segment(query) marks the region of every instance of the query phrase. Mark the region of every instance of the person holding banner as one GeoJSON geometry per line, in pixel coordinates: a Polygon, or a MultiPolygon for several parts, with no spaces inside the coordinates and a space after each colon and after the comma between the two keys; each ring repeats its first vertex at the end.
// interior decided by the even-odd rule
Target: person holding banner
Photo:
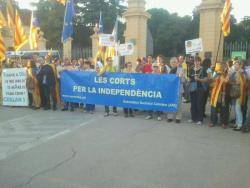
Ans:
{"type": "MultiPolygon", "coordinates": [[[[102,69],[99,74],[99,76],[103,76],[102,75],[106,73],[104,72],[112,72],[110,73],[114,72],[112,73],[116,72],[116,68],[113,65],[113,61],[111,57],[107,57],[106,60],[106,64],[102,69]]],[[[105,106],[105,113],[104,117],[108,117],[110,114],[109,106],[105,106]]],[[[116,116],[118,115],[117,111],[117,107],[113,107],[113,115],[116,116]]]]}
{"type": "MultiPolygon", "coordinates": [[[[152,74],[160,74],[160,71],[159,66],[157,62],[156,62],[152,64],[152,74]]],[[[148,116],[144,119],[148,120],[153,119],[153,113],[155,113],[151,110],[149,111],[148,112],[148,116]]],[[[160,116],[164,113],[160,111],[157,111],[156,114],[157,115],[157,119],[158,121],[162,121],[162,117],[160,116]]]]}
{"type": "MultiPolygon", "coordinates": [[[[84,71],[89,72],[95,72],[95,70],[91,68],[91,63],[92,65],[91,61],[84,61],[84,71]]],[[[86,112],[92,114],[94,113],[95,105],[93,104],[86,104],[85,107],[86,112]]]]}
{"type": "MultiPolygon", "coordinates": [[[[181,62],[175,57],[173,57],[172,59],[171,57],[170,63],[172,66],[172,70],[171,68],[170,74],[175,74],[180,77],[181,81],[179,97],[179,106],[178,104],[179,108],[178,111],[175,115],[175,119],[176,123],[180,123],[182,118],[182,100],[183,88],[184,78],[184,74],[181,62]]],[[[167,120],[168,122],[172,122],[173,120],[174,114],[167,114],[167,120]]]]}
{"type": "MultiPolygon", "coordinates": [[[[129,62],[126,64],[126,68],[122,71],[125,73],[135,73],[135,70],[134,72],[133,67],[131,62],[129,62]]],[[[125,118],[130,117],[134,117],[133,113],[133,109],[129,108],[124,108],[124,114],[125,118]]]]}

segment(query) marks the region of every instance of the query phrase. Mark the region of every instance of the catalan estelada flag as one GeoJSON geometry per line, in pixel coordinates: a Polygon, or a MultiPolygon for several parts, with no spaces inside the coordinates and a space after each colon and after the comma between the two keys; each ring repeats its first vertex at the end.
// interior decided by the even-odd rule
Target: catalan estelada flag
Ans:
{"type": "Polygon", "coordinates": [[[223,11],[221,15],[222,29],[223,34],[226,38],[230,33],[230,14],[232,6],[231,1],[232,0],[226,0],[225,3],[223,11]]]}
{"type": "Polygon", "coordinates": [[[7,7],[6,5],[7,13],[8,25],[10,29],[13,29],[15,26],[15,9],[13,8],[13,4],[12,0],[7,0],[7,7]]]}
{"type": "Polygon", "coordinates": [[[29,42],[31,50],[37,49],[38,47],[38,42],[40,29],[39,24],[38,18],[35,15],[34,17],[34,13],[32,10],[31,20],[30,29],[29,42]]]}
{"type": "Polygon", "coordinates": [[[25,33],[22,23],[20,16],[17,10],[16,11],[15,15],[15,19],[14,36],[14,49],[17,51],[24,45],[28,42],[28,38],[26,34],[25,33]]]}
{"type": "Polygon", "coordinates": [[[7,26],[7,22],[4,16],[2,11],[0,9],[0,28],[2,28],[6,26],[7,26]]]}
{"type": "Polygon", "coordinates": [[[3,38],[0,32],[0,62],[4,60],[5,60],[5,56],[6,50],[5,44],[3,40],[3,38]]]}
{"type": "Polygon", "coordinates": [[[64,5],[66,4],[66,0],[57,0],[58,2],[64,5]]]}

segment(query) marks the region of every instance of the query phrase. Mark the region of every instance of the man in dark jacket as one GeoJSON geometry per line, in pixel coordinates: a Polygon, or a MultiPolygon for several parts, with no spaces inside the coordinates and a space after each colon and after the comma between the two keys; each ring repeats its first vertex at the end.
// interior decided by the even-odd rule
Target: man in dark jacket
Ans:
{"type": "Polygon", "coordinates": [[[53,110],[56,110],[57,104],[55,92],[55,86],[56,82],[55,77],[53,70],[53,69],[50,64],[50,56],[47,55],[45,58],[45,63],[42,67],[38,75],[38,79],[41,86],[42,91],[41,95],[43,95],[44,99],[44,110],[47,110],[51,108],[50,97],[52,98],[53,106],[53,110]]]}

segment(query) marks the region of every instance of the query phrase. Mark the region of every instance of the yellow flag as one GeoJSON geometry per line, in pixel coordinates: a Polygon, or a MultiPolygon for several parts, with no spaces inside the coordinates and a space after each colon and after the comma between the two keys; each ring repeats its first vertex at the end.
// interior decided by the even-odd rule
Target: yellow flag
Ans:
{"type": "Polygon", "coordinates": [[[231,8],[232,5],[230,0],[226,0],[225,3],[223,11],[221,15],[222,31],[224,36],[227,37],[230,33],[230,17],[231,19],[230,14],[231,10],[232,6],[231,8]]]}
{"type": "Polygon", "coordinates": [[[58,2],[64,5],[66,4],[66,0],[57,0],[58,2]]]}
{"type": "Polygon", "coordinates": [[[14,39],[14,47],[17,52],[23,45],[24,45],[28,42],[28,38],[26,34],[25,33],[22,23],[20,16],[17,10],[16,11],[15,18],[15,22],[14,39]]]}
{"type": "Polygon", "coordinates": [[[5,44],[3,40],[3,38],[0,32],[0,62],[4,60],[5,60],[5,56],[6,50],[5,44]]]}
{"type": "Polygon", "coordinates": [[[7,0],[7,5],[6,10],[7,8],[7,13],[8,25],[10,29],[13,29],[15,26],[15,11],[13,7],[13,3],[12,0],[7,0]]]}
{"type": "Polygon", "coordinates": [[[8,25],[7,24],[7,23],[5,18],[1,10],[0,13],[0,28],[2,28],[8,25]]]}

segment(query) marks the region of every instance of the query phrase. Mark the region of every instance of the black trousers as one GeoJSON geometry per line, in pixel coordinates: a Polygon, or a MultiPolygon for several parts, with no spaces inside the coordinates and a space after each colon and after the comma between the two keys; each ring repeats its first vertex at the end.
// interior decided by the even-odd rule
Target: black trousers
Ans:
{"type": "Polygon", "coordinates": [[[54,109],[56,109],[57,105],[56,96],[55,87],[52,87],[46,84],[43,84],[42,87],[42,91],[44,99],[44,108],[48,108],[47,109],[51,108],[51,103],[50,98],[52,98],[53,108],[54,109]]]}
{"type": "Polygon", "coordinates": [[[28,91],[29,104],[30,109],[33,105],[33,94],[29,92],[28,91]]]}
{"type": "Polygon", "coordinates": [[[203,103],[203,115],[207,114],[206,113],[206,107],[209,95],[209,90],[205,90],[204,92],[203,103]]]}
{"type": "MultiPolygon", "coordinates": [[[[105,106],[105,112],[108,113],[110,112],[109,107],[110,106],[105,106]]],[[[113,113],[117,113],[117,107],[113,107],[113,113]]]]}
{"type": "Polygon", "coordinates": [[[201,122],[203,121],[204,103],[204,98],[205,92],[203,88],[197,88],[197,90],[196,91],[190,92],[191,104],[191,119],[195,122],[201,121],[201,122]]]}
{"type": "Polygon", "coordinates": [[[130,114],[131,116],[133,114],[133,110],[130,108],[124,108],[124,114],[126,115],[130,114]]]}
{"type": "MultiPolygon", "coordinates": [[[[157,118],[158,117],[159,117],[164,113],[160,111],[156,111],[157,118]]],[[[155,111],[148,111],[148,115],[151,116],[153,116],[154,112],[155,111]]]]}
{"type": "Polygon", "coordinates": [[[247,129],[248,127],[247,122],[248,124],[247,119],[248,105],[248,97],[247,95],[246,100],[245,105],[244,103],[241,107],[243,116],[243,128],[247,129]]]}
{"type": "Polygon", "coordinates": [[[41,107],[44,107],[45,105],[45,97],[44,97],[42,84],[39,84],[39,88],[41,103],[41,107]]]}
{"type": "Polygon", "coordinates": [[[218,120],[218,113],[220,113],[220,121],[221,121],[220,123],[224,125],[228,125],[229,121],[229,103],[227,103],[224,105],[220,104],[222,103],[217,103],[217,106],[215,107],[211,107],[211,122],[213,125],[217,124],[218,120]]]}

